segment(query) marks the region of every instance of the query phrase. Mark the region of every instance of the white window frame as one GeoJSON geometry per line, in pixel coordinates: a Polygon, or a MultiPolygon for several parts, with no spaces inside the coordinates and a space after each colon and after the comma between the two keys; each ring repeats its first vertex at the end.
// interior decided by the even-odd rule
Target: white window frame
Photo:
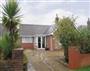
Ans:
{"type": "Polygon", "coordinates": [[[22,37],[22,43],[33,43],[33,37],[22,37]]]}

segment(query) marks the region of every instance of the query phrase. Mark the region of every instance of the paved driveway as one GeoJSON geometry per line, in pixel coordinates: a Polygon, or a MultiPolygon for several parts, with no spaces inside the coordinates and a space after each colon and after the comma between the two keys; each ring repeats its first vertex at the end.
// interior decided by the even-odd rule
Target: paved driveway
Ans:
{"type": "Polygon", "coordinates": [[[62,50],[58,51],[52,51],[38,50],[25,50],[25,54],[27,55],[29,61],[28,64],[28,71],[72,71],[70,70],[65,66],[59,62],[60,57],[64,56],[63,55],[63,51],[62,50]]]}

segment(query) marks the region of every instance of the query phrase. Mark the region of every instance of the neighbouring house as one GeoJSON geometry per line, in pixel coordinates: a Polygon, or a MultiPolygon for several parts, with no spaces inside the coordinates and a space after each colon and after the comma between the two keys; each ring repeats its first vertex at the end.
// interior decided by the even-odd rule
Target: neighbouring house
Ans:
{"type": "MultiPolygon", "coordinates": [[[[26,49],[42,49],[49,48],[51,50],[57,49],[58,48],[58,44],[53,35],[54,27],[55,26],[49,25],[37,25],[25,24],[21,24],[20,27],[20,34],[21,40],[22,44],[21,42],[22,45],[21,46],[26,49]]],[[[3,32],[3,28],[1,24],[0,26],[0,34],[1,36],[3,32]]]]}

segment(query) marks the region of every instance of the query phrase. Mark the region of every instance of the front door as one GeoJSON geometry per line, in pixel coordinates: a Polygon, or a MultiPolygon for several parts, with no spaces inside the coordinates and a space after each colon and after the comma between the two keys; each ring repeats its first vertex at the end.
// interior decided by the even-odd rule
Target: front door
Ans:
{"type": "Polygon", "coordinates": [[[42,48],[45,48],[45,37],[42,37],[42,48]]]}
{"type": "Polygon", "coordinates": [[[45,37],[38,37],[38,48],[45,48],[45,37]]]}
{"type": "Polygon", "coordinates": [[[41,48],[41,37],[38,37],[38,48],[41,48]]]}

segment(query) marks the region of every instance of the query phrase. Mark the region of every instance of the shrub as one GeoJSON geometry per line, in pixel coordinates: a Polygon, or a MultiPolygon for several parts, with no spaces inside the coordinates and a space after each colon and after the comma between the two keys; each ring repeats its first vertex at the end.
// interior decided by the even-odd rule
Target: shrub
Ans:
{"type": "Polygon", "coordinates": [[[4,59],[3,58],[3,53],[1,47],[0,48],[0,60],[4,59]]]}
{"type": "Polygon", "coordinates": [[[10,48],[11,46],[10,37],[8,35],[4,35],[0,41],[0,47],[3,53],[4,57],[4,59],[7,59],[11,57],[12,49],[10,48]]]}
{"type": "Polygon", "coordinates": [[[11,42],[10,43],[12,44],[9,44],[13,46],[9,47],[13,49],[19,47],[16,45],[19,39],[19,28],[18,28],[20,24],[20,14],[19,16],[20,12],[19,2],[18,4],[17,0],[7,0],[3,6],[2,4],[2,16],[3,14],[2,19],[2,24],[4,28],[4,31],[8,33],[10,38],[9,42],[10,40],[11,42]]]}
{"type": "Polygon", "coordinates": [[[23,67],[24,65],[23,70],[26,71],[27,71],[27,66],[28,60],[25,54],[24,53],[23,60],[23,67]]]}
{"type": "Polygon", "coordinates": [[[71,45],[77,45],[78,43],[77,39],[79,38],[78,33],[78,31],[75,26],[75,20],[73,17],[72,19],[68,17],[65,17],[63,18],[59,20],[60,19],[56,20],[55,26],[56,24],[56,29],[54,33],[57,38],[57,40],[58,38],[60,42],[64,48],[64,51],[65,61],[68,62],[68,47],[71,45]]]}
{"type": "Polygon", "coordinates": [[[80,46],[80,52],[83,53],[90,53],[90,30],[86,29],[88,28],[84,28],[78,31],[80,31],[80,42],[79,40],[80,43],[81,48],[80,46]]]}

